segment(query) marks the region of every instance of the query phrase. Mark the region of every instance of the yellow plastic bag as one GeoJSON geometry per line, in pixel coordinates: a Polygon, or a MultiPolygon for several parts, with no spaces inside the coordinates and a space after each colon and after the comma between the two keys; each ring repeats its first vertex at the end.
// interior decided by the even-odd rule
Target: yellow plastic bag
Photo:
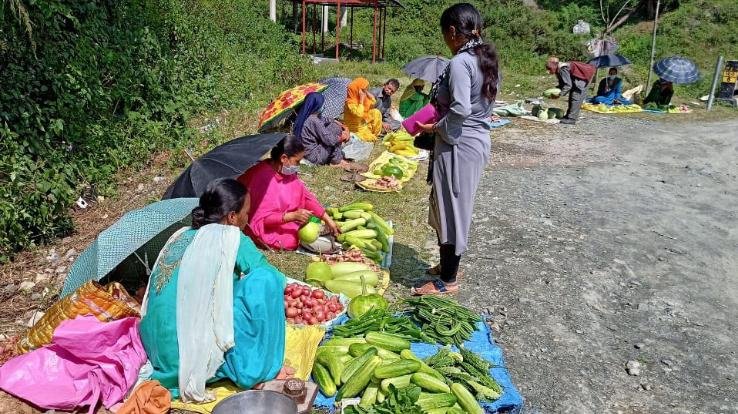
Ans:
{"type": "Polygon", "coordinates": [[[294,377],[303,380],[307,380],[311,373],[317,349],[320,342],[325,334],[325,330],[319,326],[292,327],[288,325],[286,328],[285,347],[285,356],[284,363],[295,370],[294,377]]]}

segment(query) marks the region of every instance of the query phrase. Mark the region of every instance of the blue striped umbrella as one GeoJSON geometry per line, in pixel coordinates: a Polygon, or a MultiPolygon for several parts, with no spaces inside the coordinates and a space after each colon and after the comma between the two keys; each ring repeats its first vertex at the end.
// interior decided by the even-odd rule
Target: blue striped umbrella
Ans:
{"type": "Polygon", "coordinates": [[[662,79],[677,84],[687,84],[696,82],[700,76],[699,71],[695,63],[684,57],[675,56],[659,60],[653,67],[653,71],[662,79]]]}

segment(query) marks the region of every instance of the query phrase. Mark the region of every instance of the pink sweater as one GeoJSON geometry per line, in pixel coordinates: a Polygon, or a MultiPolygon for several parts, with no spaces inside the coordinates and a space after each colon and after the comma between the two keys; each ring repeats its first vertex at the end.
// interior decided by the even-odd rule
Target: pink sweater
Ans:
{"type": "Polygon", "coordinates": [[[260,162],[248,170],[237,179],[246,186],[250,195],[251,205],[249,216],[249,227],[245,231],[256,243],[264,247],[280,250],[296,250],[299,243],[297,233],[300,226],[297,222],[283,223],[284,214],[301,208],[309,210],[317,217],[322,217],[325,211],[315,196],[307,188],[305,184],[297,175],[286,176],[274,170],[270,162],[265,160],[260,162]]]}

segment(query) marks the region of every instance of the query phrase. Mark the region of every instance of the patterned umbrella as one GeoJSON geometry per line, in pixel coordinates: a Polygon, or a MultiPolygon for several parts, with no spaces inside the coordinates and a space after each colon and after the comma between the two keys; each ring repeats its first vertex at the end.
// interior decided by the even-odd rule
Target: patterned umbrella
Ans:
{"type": "Polygon", "coordinates": [[[313,92],[320,92],[327,88],[327,86],[319,83],[309,83],[300,85],[282,92],[279,96],[268,105],[260,115],[259,120],[258,132],[265,132],[277,128],[281,122],[289,116],[293,112],[293,108],[302,103],[306,95],[313,92]]]}
{"type": "Polygon", "coordinates": [[[654,64],[653,71],[661,78],[676,84],[687,84],[696,82],[700,76],[699,71],[695,63],[686,58],[676,56],[663,59],[654,64]]]}
{"type": "Polygon", "coordinates": [[[413,60],[403,67],[403,71],[412,78],[418,78],[429,82],[434,83],[443,72],[450,62],[449,59],[439,56],[424,56],[413,60]]]}
{"type": "Polygon", "coordinates": [[[623,56],[618,54],[609,54],[596,57],[588,61],[589,64],[593,65],[598,68],[609,67],[614,67],[628,65],[632,63],[629,60],[623,56]]]}
{"type": "Polygon", "coordinates": [[[149,269],[152,268],[159,252],[171,234],[179,228],[188,224],[191,210],[199,204],[198,198],[179,198],[156,202],[125,214],[116,222],[98,235],[96,239],[81,254],[72,265],[61,292],[62,297],[71,293],[89,280],[99,281],[114,271],[120,274],[116,277],[125,286],[134,290],[144,281],[149,269]]]}
{"type": "Polygon", "coordinates": [[[327,118],[336,119],[343,115],[345,102],[347,97],[347,87],[351,80],[352,79],[341,77],[333,77],[319,80],[320,83],[328,85],[327,89],[322,92],[325,99],[322,110],[323,116],[327,118]]]}

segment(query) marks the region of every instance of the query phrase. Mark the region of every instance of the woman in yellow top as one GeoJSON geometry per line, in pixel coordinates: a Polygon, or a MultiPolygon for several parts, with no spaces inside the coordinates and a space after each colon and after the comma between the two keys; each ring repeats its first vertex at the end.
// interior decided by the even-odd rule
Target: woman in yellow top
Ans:
{"type": "Polygon", "coordinates": [[[376,99],[368,92],[369,82],[364,78],[359,77],[350,82],[347,88],[347,97],[344,110],[344,123],[346,127],[364,141],[371,142],[376,140],[378,135],[382,129],[382,116],[379,110],[374,108],[376,99]]]}

